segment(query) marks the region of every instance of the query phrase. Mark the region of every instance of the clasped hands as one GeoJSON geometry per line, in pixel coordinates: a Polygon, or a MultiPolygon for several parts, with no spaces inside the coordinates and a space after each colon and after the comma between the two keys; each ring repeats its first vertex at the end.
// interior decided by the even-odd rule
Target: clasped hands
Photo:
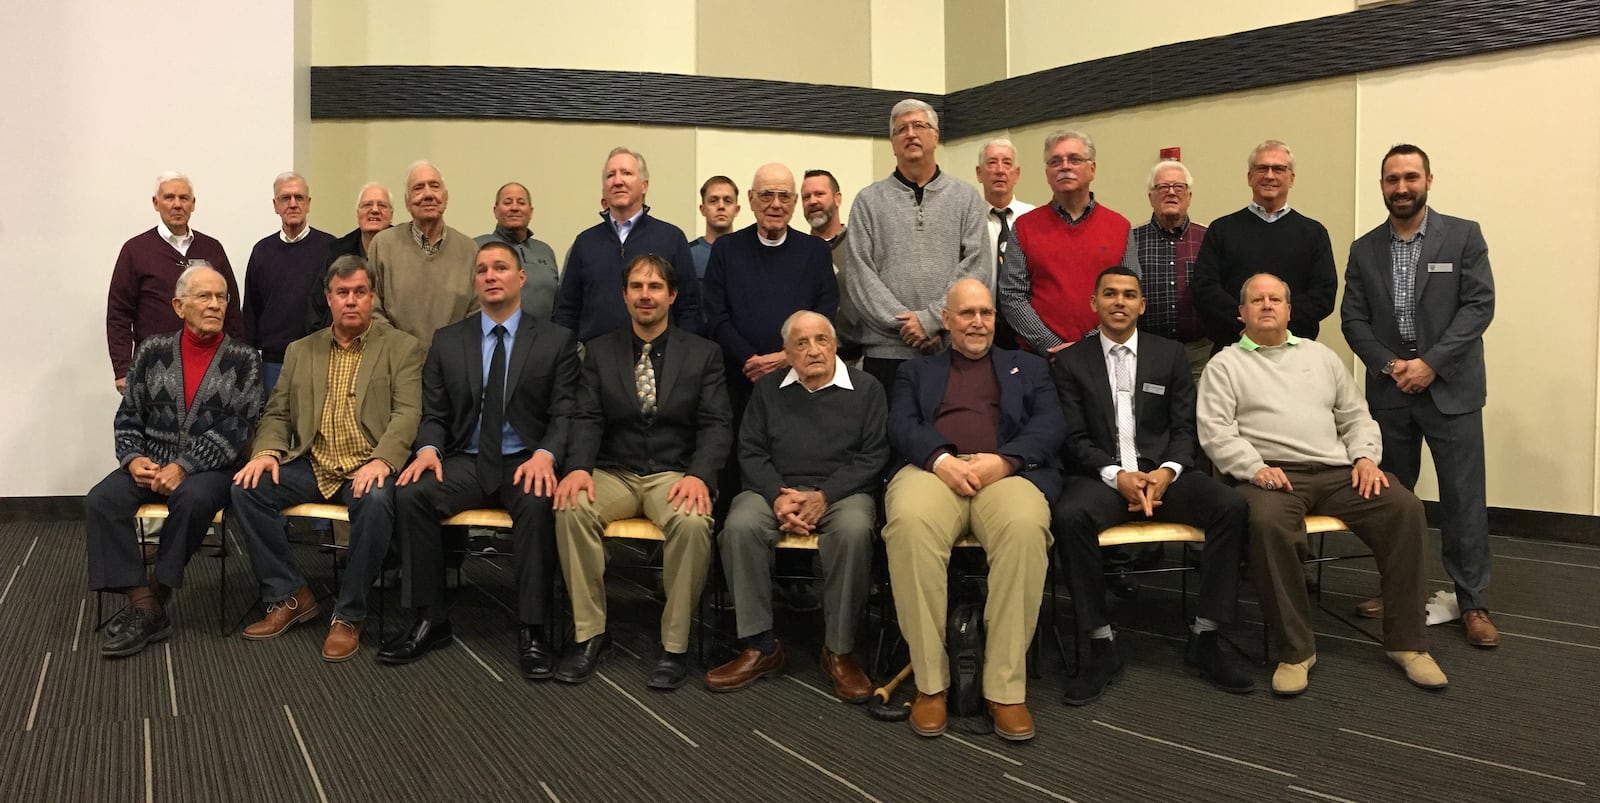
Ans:
{"type": "Polygon", "coordinates": [[[822,515],[826,512],[828,504],[826,496],[821,490],[803,491],[792,488],[784,487],[773,504],[773,511],[779,523],[779,531],[795,535],[806,535],[814,533],[822,515]]]}
{"type": "Polygon", "coordinates": [[[1176,474],[1169,468],[1161,467],[1151,472],[1131,471],[1120,471],[1116,476],[1117,490],[1128,503],[1128,512],[1142,512],[1147,517],[1153,516],[1154,509],[1163,504],[1162,497],[1169,486],[1176,478],[1176,474]]]}
{"type": "Polygon", "coordinates": [[[1420,358],[1405,360],[1396,359],[1392,366],[1390,375],[1401,391],[1410,394],[1420,393],[1432,384],[1436,376],[1434,370],[1424,361],[1420,358]]]}
{"type": "Polygon", "coordinates": [[[138,486],[165,495],[170,495],[186,478],[187,472],[175,462],[162,466],[143,456],[137,456],[128,464],[127,469],[138,486]]]}
{"type": "Polygon", "coordinates": [[[934,473],[953,491],[962,497],[972,497],[984,488],[1012,474],[1012,464],[996,453],[979,453],[964,457],[952,454],[947,458],[939,458],[933,468],[934,473]]]}
{"type": "Polygon", "coordinates": [[[916,313],[910,311],[897,314],[895,318],[900,322],[900,336],[907,345],[920,350],[925,353],[937,352],[942,346],[942,338],[936,333],[931,334],[926,331],[916,313]]]}

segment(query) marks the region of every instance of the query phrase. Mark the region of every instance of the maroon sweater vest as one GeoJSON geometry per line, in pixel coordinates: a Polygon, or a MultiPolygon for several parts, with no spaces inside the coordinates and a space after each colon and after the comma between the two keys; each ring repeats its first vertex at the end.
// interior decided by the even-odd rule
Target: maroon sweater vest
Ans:
{"type": "Polygon", "coordinates": [[[1122,263],[1131,227],[1129,221],[1117,212],[1097,203],[1084,221],[1076,225],[1068,224],[1050,203],[1022,215],[1015,223],[1015,234],[1026,258],[1031,287],[1031,304],[1041,321],[1066,343],[1075,343],[1100,324],[1090,305],[1096,278],[1103,269],[1122,263]]]}

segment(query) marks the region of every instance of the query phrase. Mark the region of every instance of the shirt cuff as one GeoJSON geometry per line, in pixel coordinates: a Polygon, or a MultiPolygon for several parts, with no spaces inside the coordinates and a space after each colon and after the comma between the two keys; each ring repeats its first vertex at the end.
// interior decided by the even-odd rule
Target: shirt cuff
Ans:
{"type": "Polygon", "coordinates": [[[929,472],[934,472],[937,466],[943,459],[952,457],[952,453],[947,450],[942,449],[927,463],[926,467],[929,472]]]}
{"type": "Polygon", "coordinates": [[[252,458],[267,455],[271,456],[281,463],[286,455],[286,453],[280,450],[266,449],[268,450],[261,450],[252,455],[252,458]]]}
{"type": "Polygon", "coordinates": [[[1182,475],[1184,468],[1179,464],[1172,461],[1168,461],[1161,464],[1158,468],[1168,468],[1174,473],[1174,481],[1182,475]]]}
{"type": "Polygon", "coordinates": [[[1116,477],[1122,470],[1120,465],[1112,464],[1101,468],[1099,474],[1103,482],[1114,490],[1117,489],[1117,484],[1116,477]]]}

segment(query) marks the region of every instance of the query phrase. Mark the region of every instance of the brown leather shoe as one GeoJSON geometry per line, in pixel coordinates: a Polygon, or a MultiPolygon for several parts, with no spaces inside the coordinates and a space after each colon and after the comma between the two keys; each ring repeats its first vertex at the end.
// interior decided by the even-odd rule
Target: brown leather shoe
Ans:
{"type": "Polygon", "coordinates": [[[252,640],[266,640],[278,637],[293,625],[314,618],[318,611],[315,598],[308,586],[303,585],[293,596],[269,605],[266,615],[263,619],[245,628],[242,632],[244,638],[252,640]]]}
{"type": "Polygon", "coordinates": [[[1497,646],[1499,642],[1499,633],[1490,616],[1488,611],[1484,609],[1470,609],[1462,613],[1462,621],[1465,628],[1468,643],[1475,647],[1486,648],[1492,648],[1497,646]]]}
{"type": "Polygon", "coordinates": [[[1384,604],[1380,596],[1362,601],[1355,606],[1355,610],[1358,615],[1365,618],[1374,619],[1382,619],[1384,615],[1384,604]]]}
{"type": "Polygon", "coordinates": [[[934,737],[942,735],[947,728],[948,718],[946,704],[946,692],[942,691],[935,694],[925,694],[918,691],[912,704],[909,719],[912,729],[921,736],[934,737]]]}
{"type": "Polygon", "coordinates": [[[770,654],[764,655],[756,648],[747,648],[732,660],[707,672],[703,679],[707,689],[719,693],[736,691],[747,687],[764,677],[781,673],[786,663],[786,655],[782,643],[778,642],[775,650],[770,654]]]}
{"type": "Polygon", "coordinates": [[[873,688],[870,680],[857,663],[851,654],[834,654],[824,647],[821,657],[821,667],[833,684],[834,695],[843,702],[857,704],[866,702],[871,696],[873,688]]]}
{"type": "Polygon", "coordinates": [[[322,657],[326,662],[341,662],[349,659],[355,655],[359,648],[364,623],[355,623],[334,616],[331,621],[328,633],[323,644],[322,657]]]}
{"type": "Polygon", "coordinates": [[[1004,739],[1012,741],[1030,741],[1035,735],[1035,726],[1025,703],[1011,704],[1002,704],[987,700],[989,712],[993,721],[995,733],[1004,739]]]}

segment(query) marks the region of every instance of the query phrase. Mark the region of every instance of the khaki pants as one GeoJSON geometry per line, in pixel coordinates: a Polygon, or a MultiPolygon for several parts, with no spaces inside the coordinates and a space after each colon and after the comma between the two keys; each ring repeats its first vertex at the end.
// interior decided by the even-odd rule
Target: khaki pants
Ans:
{"type": "Polygon", "coordinates": [[[661,622],[661,643],[666,652],[686,653],[694,608],[702,592],[709,566],[712,519],[709,515],[678,513],[666,502],[670,487],[685,476],[680,472],[661,472],[643,477],[623,470],[596,470],[593,474],[596,499],[592,502],[580,494],[578,508],[555,512],[557,545],[564,576],[572,601],[576,640],[582,642],[606,632],[605,555],[602,535],[610,522],[642,515],[660,527],[665,536],[663,564],[666,603],[661,622]]]}
{"type": "Polygon", "coordinates": [[[1037,623],[1048,559],[1050,509],[1044,495],[1028,480],[1013,475],[967,498],[956,495],[935,475],[913,465],[896,472],[886,491],[886,523],[883,534],[900,626],[909,648],[918,691],[932,695],[949,687],[949,671],[945,640],[949,558],[954,543],[969,530],[985,550],[990,569],[985,617],[986,641],[983,686],[987,699],[1004,705],[1026,702],[1026,655],[1037,623]]]}

